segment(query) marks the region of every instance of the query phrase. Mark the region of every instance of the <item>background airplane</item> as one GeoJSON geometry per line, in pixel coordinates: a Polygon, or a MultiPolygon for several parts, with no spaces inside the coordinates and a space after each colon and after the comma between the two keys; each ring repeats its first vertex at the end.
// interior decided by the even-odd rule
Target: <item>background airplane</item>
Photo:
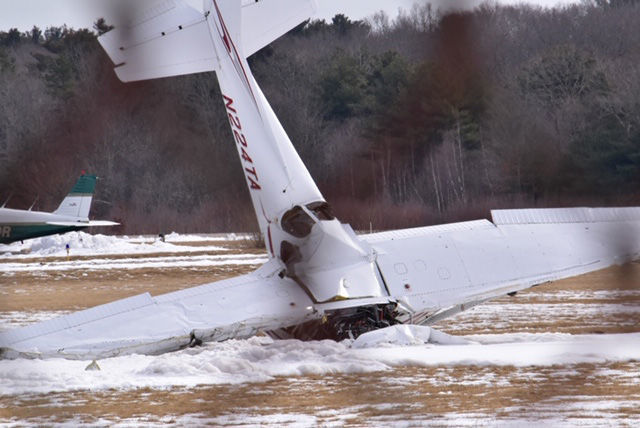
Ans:
{"type": "Polygon", "coordinates": [[[64,199],[56,210],[52,213],[26,210],[11,209],[3,207],[0,208],[0,245],[48,235],[59,234],[95,226],[112,226],[120,224],[112,221],[101,221],[89,220],[88,216],[90,209],[97,178],[95,175],[86,175],[82,174],[70,192],[64,199]]]}
{"type": "Polygon", "coordinates": [[[264,330],[277,337],[344,339],[396,323],[428,324],[498,296],[509,294],[541,283],[596,270],[637,257],[640,251],[640,208],[577,208],[492,211],[492,221],[481,220],[356,236],[350,226],[337,221],[250,72],[247,57],[314,14],[314,0],[204,1],[204,9],[196,9],[181,0],[162,0],[147,8],[124,10],[115,28],[98,39],[116,65],[116,73],[123,82],[216,70],[231,130],[270,260],[250,274],[157,296],[146,293],[0,334],[0,353],[4,356],[50,356],[72,358],[101,358],[129,353],[157,354],[208,341],[243,338],[264,330]]]}

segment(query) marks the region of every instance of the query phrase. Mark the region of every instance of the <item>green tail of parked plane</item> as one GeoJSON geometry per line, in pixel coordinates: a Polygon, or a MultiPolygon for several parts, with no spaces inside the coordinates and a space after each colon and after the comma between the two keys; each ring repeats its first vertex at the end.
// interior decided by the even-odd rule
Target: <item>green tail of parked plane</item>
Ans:
{"type": "Polygon", "coordinates": [[[92,226],[112,226],[120,224],[112,221],[90,221],[88,217],[97,178],[95,175],[86,175],[82,174],[75,185],[56,210],[52,213],[27,210],[12,209],[0,207],[0,245],[48,235],[59,234],[82,229],[92,226]]]}

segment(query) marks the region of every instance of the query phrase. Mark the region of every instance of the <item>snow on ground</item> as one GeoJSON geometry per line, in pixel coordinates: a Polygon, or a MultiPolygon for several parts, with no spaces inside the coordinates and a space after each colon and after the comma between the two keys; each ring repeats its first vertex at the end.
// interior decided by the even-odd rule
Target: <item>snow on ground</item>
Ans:
{"type": "MultiPolygon", "coordinates": [[[[247,240],[252,238],[250,234],[235,233],[217,234],[180,234],[173,232],[165,236],[165,242],[193,242],[226,241],[247,240]]],[[[126,237],[130,242],[139,243],[145,243],[154,242],[158,240],[160,236],[140,235],[139,236],[130,238],[126,237]]]]}
{"type": "Polygon", "coordinates": [[[66,271],[79,269],[87,271],[110,270],[115,269],[124,270],[148,268],[169,268],[202,267],[230,265],[258,265],[266,262],[268,257],[252,254],[246,254],[236,255],[207,255],[185,256],[123,258],[115,259],[106,258],[104,259],[94,258],[90,260],[57,260],[49,263],[35,262],[7,262],[0,264],[0,273],[10,274],[19,272],[36,271],[40,272],[47,271],[66,271]]]}
{"type": "Polygon", "coordinates": [[[98,234],[94,235],[79,231],[81,232],[71,232],[61,235],[54,235],[28,240],[23,244],[17,242],[6,245],[0,245],[0,258],[67,257],[66,245],[69,245],[71,256],[78,256],[163,253],[172,252],[181,252],[224,251],[225,247],[217,246],[194,246],[176,245],[172,243],[233,240],[242,239],[242,235],[231,234],[218,237],[201,237],[197,235],[179,235],[172,232],[164,242],[157,237],[140,237],[134,238],[102,235],[98,234]]]}
{"type": "Polygon", "coordinates": [[[21,327],[39,322],[46,321],[57,317],[66,315],[72,311],[32,311],[28,312],[12,311],[8,311],[6,312],[0,312],[0,332],[11,329],[21,327]]]}
{"type": "MultiPolygon", "coordinates": [[[[320,426],[342,426],[342,424],[336,425],[327,425],[322,423],[314,415],[296,414],[269,414],[265,415],[255,414],[233,414],[217,418],[208,418],[198,414],[192,414],[176,416],[173,415],[161,418],[154,415],[148,415],[127,419],[120,419],[116,421],[112,419],[101,418],[91,421],[90,427],[120,428],[143,427],[147,428],[160,427],[164,428],[168,426],[177,427],[223,426],[244,427],[261,427],[268,426],[273,427],[304,428],[320,426]]],[[[86,419],[79,417],[75,417],[65,422],[56,422],[46,419],[39,422],[31,420],[29,425],[44,426],[55,428],[74,428],[87,425],[86,419]]],[[[24,422],[18,421],[14,423],[6,423],[1,426],[8,428],[25,427],[24,422]]]]}
{"type": "MultiPolygon", "coordinates": [[[[57,391],[124,389],[143,387],[159,388],[180,387],[194,387],[198,385],[233,384],[264,382],[279,376],[298,376],[365,373],[388,370],[398,367],[465,366],[513,366],[517,367],[567,365],[586,363],[625,362],[637,360],[640,350],[640,333],[600,335],[534,334],[502,334],[499,341],[494,335],[476,335],[472,337],[474,343],[442,345],[418,340],[415,345],[408,345],[403,332],[394,332],[401,326],[369,332],[366,342],[370,345],[379,339],[379,346],[360,347],[350,339],[341,342],[323,341],[273,340],[267,337],[255,337],[244,340],[231,340],[156,356],[132,355],[99,360],[100,371],[85,371],[89,362],[58,359],[30,360],[0,360],[0,396],[29,393],[45,393],[57,391]],[[395,334],[401,344],[395,344],[388,339],[395,334]]],[[[415,337],[428,337],[431,333],[428,327],[413,327],[415,337]]]]}
{"type": "MultiPolygon", "coordinates": [[[[475,307],[471,310],[460,313],[454,318],[450,318],[439,322],[438,326],[450,332],[460,333],[466,330],[483,329],[491,331],[506,330],[511,329],[515,326],[529,326],[533,320],[543,323],[552,320],[556,323],[562,321],[573,324],[575,320],[581,320],[581,327],[589,326],[594,329],[609,327],[615,324],[619,327],[626,326],[635,328],[640,318],[640,306],[634,301],[622,303],[572,303],[569,299],[568,303],[526,303],[526,298],[517,303],[507,303],[492,301],[475,307]]],[[[632,297],[638,296],[635,292],[632,297]]],[[[585,296],[590,294],[585,292],[585,296]]]]}
{"type": "MultiPolygon", "coordinates": [[[[353,426],[352,418],[356,418],[362,408],[342,408],[342,414],[313,415],[294,413],[259,414],[261,412],[247,413],[232,413],[214,418],[209,418],[199,414],[173,415],[160,418],[154,415],[145,415],[135,418],[112,420],[101,418],[91,421],[91,427],[120,428],[141,427],[150,428],[172,426],[191,426],[270,427],[305,428],[321,426],[326,427],[353,426]]],[[[358,424],[354,426],[380,426],[397,428],[420,427],[476,427],[480,426],[516,428],[525,427],[584,428],[610,426],[633,426],[632,420],[626,419],[627,424],[620,424],[610,420],[610,412],[592,412],[588,415],[566,418],[557,415],[557,409],[553,408],[554,414],[544,417],[529,418],[525,417],[510,417],[497,419],[494,414],[472,413],[453,413],[430,417],[423,415],[410,416],[403,420],[399,420],[397,415],[386,416],[382,405],[367,406],[373,409],[378,409],[381,415],[370,420],[368,424],[358,424]]],[[[73,428],[86,424],[86,420],[80,417],[76,417],[64,422],[54,422],[46,419],[42,421],[41,425],[54,428],[73,428]]],[[[4,425],[8,428],[25,426],[21,421],[4,425]]]]}

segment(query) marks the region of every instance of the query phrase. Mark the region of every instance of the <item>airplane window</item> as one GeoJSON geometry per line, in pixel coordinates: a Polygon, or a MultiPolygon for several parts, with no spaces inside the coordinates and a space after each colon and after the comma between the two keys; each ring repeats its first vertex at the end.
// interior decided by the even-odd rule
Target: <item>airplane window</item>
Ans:
{"type": "Polygon", "coordinates": [[[319,220],[332,220],[336,217],[333,216],[331,208],[327,202],[323,201],[318,201],[308,204],[306,207],[312,212],[316,215],[319,220]]]}
{"type": "Polygon", "coordinates": [[[286,212],[283,216],[281,222],[282,229],[286,232],[298,238],[302,238],[309,235],[312,227],[315,223],[313,219],[299,206],[295,206],[295,207],[286,212]]]}

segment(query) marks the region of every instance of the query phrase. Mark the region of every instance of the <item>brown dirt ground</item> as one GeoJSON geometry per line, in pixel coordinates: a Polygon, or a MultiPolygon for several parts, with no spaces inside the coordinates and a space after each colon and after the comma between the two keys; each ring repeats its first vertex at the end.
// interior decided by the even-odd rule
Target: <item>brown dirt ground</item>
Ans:
{"type": "MultiPolygon", "coordinates": [[[[15,311],[43,311],[80,310],[146,292],[156,295],[224,279],[251,272],[259,265],[228,265],[210,268],[202,267],[172,268],[113,269],[105,270],[31,271],[14,273],[10,276],[0,276],[0,312],[15,311]]],[[[260,256],[265,254],[264,250],[256,249],[249,241],[233,241],[221,243],[205,243],[217,246],[223,244],[226,250],[188,253],[171,253],[100,256],[100,259],[112,259],[184,256],[212,255],[254,254],[260,256]]],[[[4,262],[19,263],[52,263],[69,259],[64,258],[18,259],[5,259],[4,262]]],[[[71,257],[72,260],[89,260],[93,257],[82,256],[71,257]]]]}
{"type": "MultiPolygon", "coordinates": [[[[622,378],[612,378],[598,371],[606,369],[637,373],[640,369],[639,362],[600,365],[578,364],[569,370],[559,367],[549,367],[521,369],[513,367],[461,367],[403,368],[399,374],[407,382],[389,383],[389,372],[325,376],[309,376],[299,379],[280,378],[261,384],[220,385],[160,390],[145,388],[131,390],[79,391],[20,397],[0,397],[0,419],[41,420],[60,422],[79,416],[89,423],[99,418],[117,420],[137,418],[151,421],[193,414],[209,419],[229,415],[318,414],[325,410],[355,414],[347,420],[347,425],[370,426],[373,421],[392,421],[407,420],[436,422],[446,414],[493,415],[496,419],[521,418],[537,415],[540,419],[557,417],[559,412],[565,419],[586,417],[580,403],[591,404],[603,401],[636,402],[621,406],[612,413],[620,426],[628,419],[639,417],[640,389],[637,384],[630,384],[622,378]],[[564,404],[571,404],[565,413],[561,410],[564,404]]],[[[331,423],[331,416],[319,417],[319,423],[331,423]]],[[[607,410],[598,416],[607,426],[607,410]]]]}

